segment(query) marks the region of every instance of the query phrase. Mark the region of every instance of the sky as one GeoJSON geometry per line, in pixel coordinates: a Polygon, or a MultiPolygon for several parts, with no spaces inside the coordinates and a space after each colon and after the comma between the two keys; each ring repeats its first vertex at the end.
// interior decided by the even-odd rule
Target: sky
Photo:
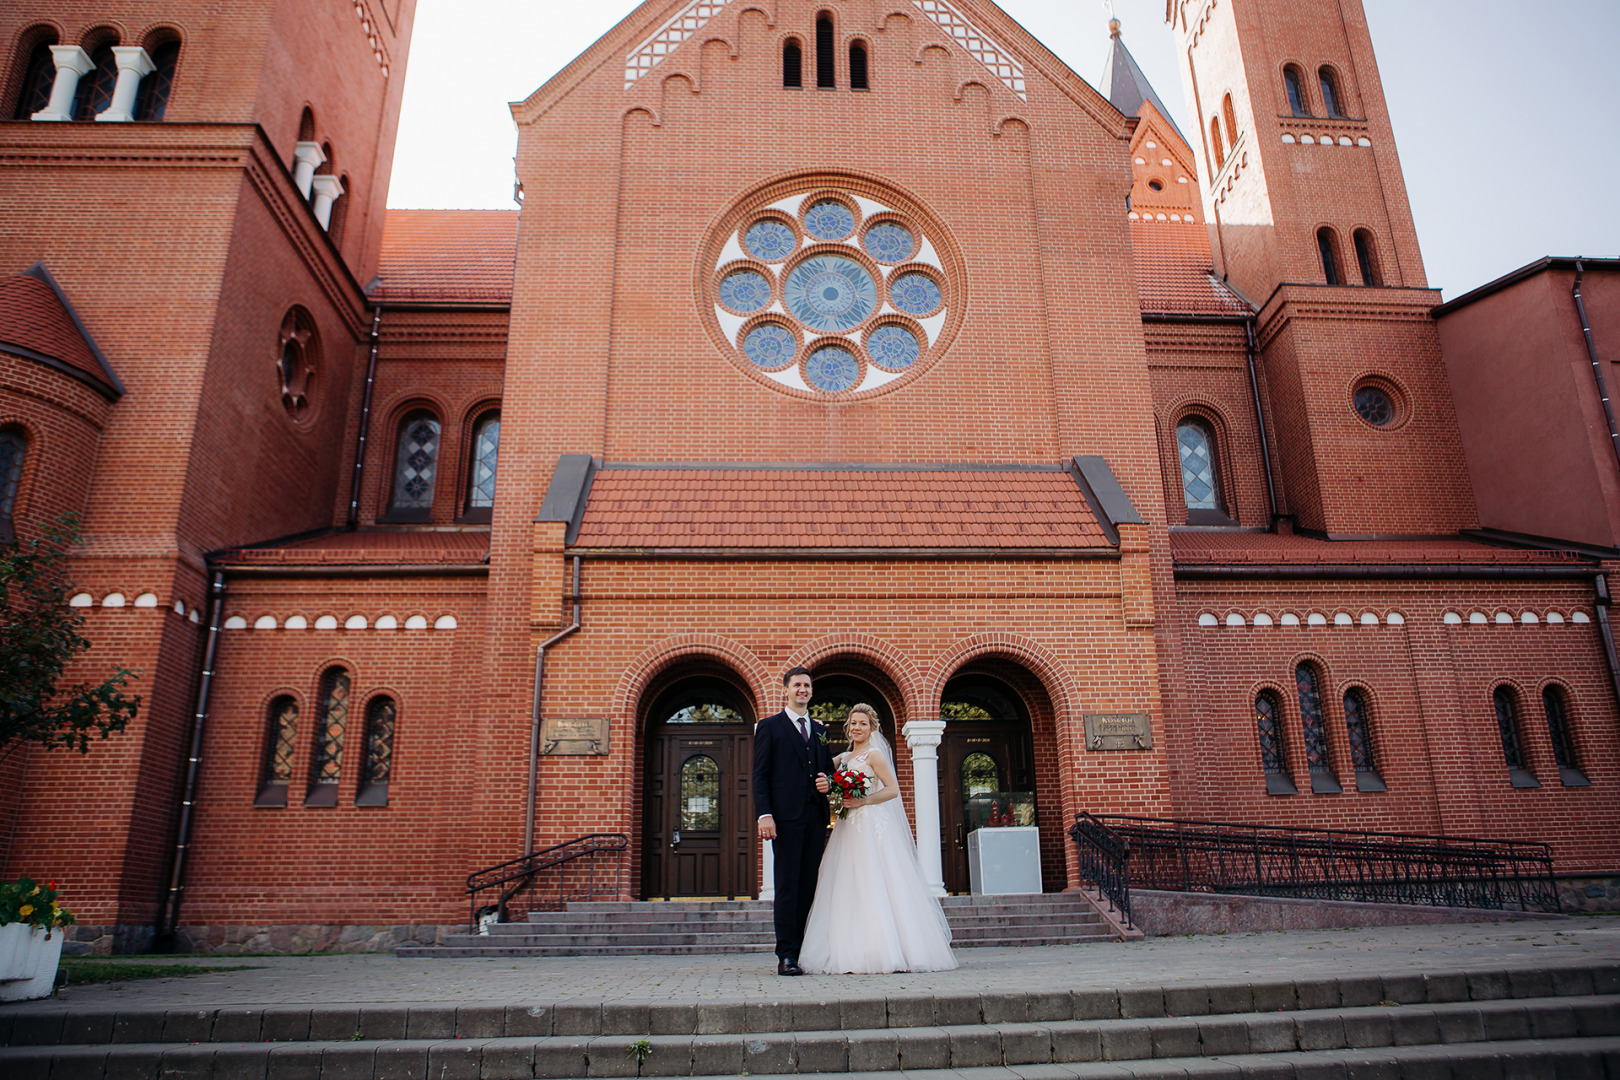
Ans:
{"type": "MultiPolygon", "coordinates": [[[[1614,107],[1620,100],[1620,3],[1615,0],[1364,0],[1430,284],[1450,299],[1545,255],[1620,257],[1620,126],[1614,107]]],[[[523,99],[635,8],[629,0],[418,0],[388,206],[511,209],[516,132],[506,103],[523,99]]],[[[1000,6],[1081,76],[1096,86],[1108,53],[1107,10],[1099,0],[1003,0],[1000,6]]],[[[1171,32],[1164,22],[1164,0],[1114,0],[1126,43],[1185,133],[1190,131],[1171,32]]]]}

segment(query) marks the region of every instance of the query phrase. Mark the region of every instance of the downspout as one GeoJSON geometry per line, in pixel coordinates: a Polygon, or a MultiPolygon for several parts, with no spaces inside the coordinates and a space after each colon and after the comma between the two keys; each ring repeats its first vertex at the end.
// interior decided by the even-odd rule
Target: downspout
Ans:
{"type": "Polygon", "coordinates": [[[1620,700],[1620,657],[1617,653],[1615,640],[1609,614],[1611,599],[1605,574],[1594,575],[1593,583],[1596,597],[1595,612],[1607,662],[1612,686],[1616,694],[1617,700],[1620,700]]]}
{"type": "Polygon", "coordinates": [[[538,646],[535,660],[533,701],[531,719],[531,745],[529,757],[526,816],[522,855],[527,855],[533,842],[536,811],[536,789],[541,730],[541,709],[545,655],[548,648],[580,629],[581,623],[581,557],[577,555],[573,557],[572,587],[572,622],[538,646]]]}
{"type": "Polygon", "coordinates": [[[347,531],[355,531],[358,525],[361,485],[373,398],[376,367],[378,359],[382,308],[380,304],[375,307],[370,337],[370,348],[355,455],[351,486],[351,498],[345,526],[347,531]]]}
{"type": "Polygon", "coordinates": [[[225,585],[224,573],[216,570],[213,576],[209,628],[202,664],[184,790],[181,800],[176,842],[168,890],[160,909],[157,930],[166,947],[172,940],[178,925],[184,867],[189,844],[189,834],[196,795],[202,744],[208,712],[219,638],[225,585]]]}
{"type": "Polygon", "coordinates": [[[1257,424],[1257,431],[1267,489],[1270,519],[1268,528],[1275,529],[1278,518],[1278,507],[1265,421],[1258,384],[1255,358],[1257,343],[1254,329],[1255,318],[1251,315],[1244,321],[1247,343],[1246,357],[1248,374],[1257,424]]]}
{"type": "Polygon", "coordinates": [[[1607,422],[1613,448],[1620,463],[1620,431],[1606,385],[1581,291],[1581,287],[1584,276],[1584,267],[1581,258],[1575,261],[1576,276],[1572,291],[1595,380],[1607,422]]]}

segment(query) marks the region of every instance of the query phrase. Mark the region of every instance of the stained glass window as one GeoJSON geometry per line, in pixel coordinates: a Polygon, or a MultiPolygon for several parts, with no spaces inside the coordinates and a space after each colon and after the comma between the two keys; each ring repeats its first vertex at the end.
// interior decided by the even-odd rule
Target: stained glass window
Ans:
{"type": "Polygon", "coordinates": [[[481,508],[492,507],[494,500],[500,429],[500,413],[486,415],[477,423],[474,434],[470,479],[469,508],[481,508]]]}
{"type": "Polygon", "coordinates": [[[1505,762],[1509,769],[1521,769],[1525,768],[1517,727],[1517,704],[1514,693],[1506,686],[1498,686],[1493,693],[1493,700],[1505,762]]]}
{"type": "Polygon", "coordinates": [[[49,42],[42,42],[34,47],[29,59],[13,119],[26,120],[35,112],[44,110],[49,103],[55,79],[55,65],[49,42]]]}
{"type": "Polygon", "coordinates": [[[730,310],[742,314],[749,314],[764,308],[771,303],[771,285],[765,278],[756,272],[744,270],[729,274],[721,283],[718,292],[721,303],[730,310]]]}
{"type": "Polygon", "coordinates": [[[891,302],[896,309],[909,315],[922,316],[931,313],[941,306],[943,298],[939,285],[929,276],[919,273],[905,273],[890,283],[889,293],[891,302]]]}
{"type": "Polygon", "coordinates": [[[137,95],[134,117],[137,121],[163,121],[172,92],[180,49],[180,42],[170,42],[159,47],[150,55],[155,69],[142,78],[137,95]]]}
{"type": "Polygon", "coordinates": [[[1212,435],[1204,424],[1196,420],[1188,419],[1177,425],[1177,439],[1185,506],[1190,509],[1219,510],[1219,503],[1212,435]]]}
{"type": "Polygon", "coordinates": [[[868,254],[881,263],[892,264],[900,263],[911,257],[916,249],[915,239],[909,229],[897,222],[885,221],[874,226],[866,231],[863,242],[868,254]]]}
{"type": "Polygon", "coordinates": [[[1362,419],[1373,426],[1382,427],[1387,426],[1393,421],[1395,413],[1394,405],[1388,394],[1379,387],[1369,385],[1357,389],[1353,399],[1353,404],[1356,412],[1362,419]]]}
{"type": "Polygon", "coordinates": [[[285,785],[291,782],[299,711],[297,700],[290,696],[282,696],[273,700],[269,708],[268,727],[264,773],[264,783],[285,785]]]}
{"type": "Polygon", "coordinates": [[[1353,688],[1345,692],[1343,704],[1353,767],[1359,771],[1374,771],[1375,767],[1366,698],[1361,690],[1353,688]]]}
{"type": "Polygon", "coordinates": [[[877,285],[865,268],[851,259],[833,255],[809,257],[788,274],[784,287],[784,301],[790,313],[802,323],[818,332],[845,333],[860,325],[877,309],[877,285]]]}
{"type": "Polygon", "coordinates": [[[389,697],[378,697],[367,706],[367,735],[365,768],[361,783],[362,788],[387,785],[391,779],[394,732],[397,710],[394,700],[389,697]]]}
{"type": "Polygon", "coordinates": [[[798,344],[796,336],[783,326],[775,323],[763,323],[750,330],[743,339],[743,351],[750,361],[765,369],[778,369],[791,362],[797,352],[798,344]]]}
{"type": "Polygon", "coordinates": [[[756,222],[748,228],[744,236],[744,246],[750,255],[765,262],[776,262],[786,258],[797,246],[796,236],[788,226],[779,220],[767,218],[756,222]]]}
{"type": "Polygon", "coordinates": [[[310,788],[304,800],[306,806],[331,806],[336,804],[337,786],[341,776],[342,753],[351,686],[349,673],[341,667],[332,667],[322,678],[319,699],[319,719],[314,733],[310,788]]]}
{"type": "Polygon", "coordinates": [[[682,832],[714,832],[720,830],[720,772],[715,760],[703,755],[697,755],[687,760],[682,766],[680,776],[681,828],[682,832]]]}
{"type": "Polygon", "coordinates": [[[25,438],[17,431],[0,431],[0,531],[9,532],[13,523],[16,499],[20,484],[26,450],[25,438]]]}
{"type": "Polygon", "coordinates": [[[1308,664],[1300,664],[1296,669],[1296,682],[1299,698],[1307,761],[1312,771],[1331,771],[1327,739],[1321,705],[1318,677],[1315,668],[1308,664]]]}
{"type": "Polygon", "coordinates": [[[117,77],[117,66],[111,43],[97,48],[92,56],[93,70],[81,78],[77,91],[74,118],[81,121],[92,120],[111,104],[117,77]]]}
{"type": "Polygon", "coordinates": [[[1269,774],[1285,775],[1287,771],[1280,718],[1280,706],[1275,694],[1265,690],[1255,699],[1255,711],[1263,768],[1269,774]]]}
{"type": "Polygon", "coordinates": [[[441,426],[430,414],[418,413],[407,417],[400,428],[393,499],[393,510],[430,510],[432,506],[441,426]]]}
{"type": "Polygon", "coordinates": [[[739,711],[729,706],[713,702],[704,702],[683,707],[666,718],[665,723],[677,724],[694,723],[746,723],[746,717],[739,711]]]}
{"type": "Polygon", "coordinates": [[[886,324],[873,331],[866,343],[868,352],[874,362],[880,366],[892,370],[904,369],[914,363],[920,354],[920,344],[916,336],[911,331],[900,325],[886,324]]]}
{"type": "Polygon", "coordinates": [[[811,386],[830,394],[850,389],[855,385],[859,374],[858,363],[850,352],[840,346],[826,346],[812,353],[806,363],[806,377],[811,386]]]}
{"type": "Polygon", "coordinates": [[[804,213],[804,226],[807,232],[819,240],[836,241],[848,236],[854,227],[854,215],[840,200],[826,199],[815,203],[804,213]]]}
{"type": "Polygon", "coordinates": [[[1560,769],[1572,769],[1576,768],[1571,738],[1568,727],[1567,716],[1563,691],[1555,686],[1548,686],[1543,690],[1542,699],[1555,759],[1560,769]]]}

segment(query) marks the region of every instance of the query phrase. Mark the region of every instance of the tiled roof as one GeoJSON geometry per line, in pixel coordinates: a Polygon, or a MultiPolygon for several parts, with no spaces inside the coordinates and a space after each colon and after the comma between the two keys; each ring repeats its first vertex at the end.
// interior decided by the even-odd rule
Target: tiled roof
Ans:
{"type": "Polygon", "coordinates": [[[270,546],[237,549],[224,554],[216,561],[227,566],[278,565],[400,565],[432,564],[465,565],[482,563],[488,555],[489,535],[488,531],[407,531],[379,529],[332,533],[270,546]]]}
{"type": "Polygon", "coordinates": [[[1142,311],[1151,313],[1249,316],[1253,311],[1240,297],[1214,277],[1207,233],[1203,226],[1191,223],[1132,221],[1131,226],[1134,265],[1142,311]]]}
{"type": "Polygon", "coordinates": [[[384,228],[379,267],[380,286],[370,295],[375,301],[398,303],[428,303],[511,304],[519,211],[513,210],[452,210],[388,209],[384,228]]]}
{"type": "Polygon", "coordinates": [[[96,345],[79,323],[66,300],[42,266],[37,265],[28,272],[0,278],[0,345],[8,345],[63,369],[110,395],[121,393],[123,388],[108,366],[96,345]]]}
{"type": "Polygon", "coordinates": [[[578,547],[658,549],[1053,549],[1108,548],[1110,543],[1073,478],[1066,472],[968,469],[864,470],[809,467],[801,469],[607,467],[596,474],[576,541],[578,547]]]}
{"type": "Polygon", "coordinates": [[[1450,537],[1410,540],[1326,541],[1304,536],[1261,533],[1176,532],[1171,534],[1171,552],[1176,566],[1219,565],[1422,565],[1455,564],[1463,565],[1536,564],[1565,565],[1583,560],[1575,553],[1500,547],[1450,537]]]}

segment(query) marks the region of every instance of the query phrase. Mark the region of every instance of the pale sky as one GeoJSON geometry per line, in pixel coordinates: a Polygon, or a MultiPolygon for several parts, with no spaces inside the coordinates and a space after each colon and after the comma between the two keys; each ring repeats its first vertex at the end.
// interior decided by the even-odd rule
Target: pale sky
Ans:
{"type": "MultiPolygon", "coordinates": [[[[1615,194],[1620,148],[1614,105],[1620,98],[1620,3],[1615,0],[1364,0],[1430,282],[1451,298],[1545,255],[1620,257],[1620,201],[1615,194]]],[[[628,0],[419,0],[388,205],[398,207],[512,209],[514,131],[507,102],[523,99],[636,7],[628,0]]],[[[1100,0],[1002,0],[1002,8],[1094,86],[1108,54],[1107,12],[1100,0]]],[[[1185,133],[1185,101],[1162,0],[1114,0],[1128,46],[1185,133]]]]}

